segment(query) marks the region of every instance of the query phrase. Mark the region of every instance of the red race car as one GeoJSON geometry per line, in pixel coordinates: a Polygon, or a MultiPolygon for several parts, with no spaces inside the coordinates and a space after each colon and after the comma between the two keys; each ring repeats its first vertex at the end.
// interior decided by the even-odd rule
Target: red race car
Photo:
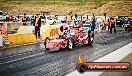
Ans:
{"type": "Polygon", "coordinates": [[[94,39],[94,35],[91,30],[86,30],[82,27],[74,27],[72,28],[71,28],[67,30],[65,29],[66,30],[61,33],[64,35],[60,35],[60,37],[56,39],[52,40],[51,41],[48,37],[46,38],[44,43],[45,47],[45,48],[49,50],[49,52],[57,50],[64,48],[69,48],[67,49],[72,50],[74,46],[79,46],[87,44],[92,45],[94,39]]]}

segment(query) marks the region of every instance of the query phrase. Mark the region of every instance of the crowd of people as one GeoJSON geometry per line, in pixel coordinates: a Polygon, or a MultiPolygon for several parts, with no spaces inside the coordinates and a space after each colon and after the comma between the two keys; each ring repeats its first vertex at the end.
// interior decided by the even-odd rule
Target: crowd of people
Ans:
{"type": "MultiPolygon", "coordinates": [[[[82,23],[82,24],[86,23],[87,19],[88,21],[88,16],[87,14],[87,18],[81,16],[81,18],[82,19],[78,20],[78,17],[76,13],[73,20],[73,14],[71,13],[73,12],[70,12],[66,14],[66,16],[65,20],[62,20],[63,23],[68,23],[66,24],[70,25],[72,21],[74,21],[75,25],[82,23]]],[[[38,14],[34,15],[31,17],[31,25],[34,26],[35,26],[35,31],[34,32],[36,33],[34,33],[36,37],[36,38],[40,38],[40,32],[41,22],[42,16],[41,16],[38,14]]],[[[116,24],[116,19],[113,17],[109,17],[111,18],[106,19],[106,16],[105,19],[103,19],[104,26],[103,24],[102,30],[106,30],[106,26],[108,27],[108,31],[109,31],[111,35],[114,28],[114,31],[115,35],[116,33],[116,26],[115,28],[116,24]]],[[[91,24],[91,29],[94,33],[95,28],[97,25],[97,19],[95,15],[94,13],[90,22],[91,24]]],[[[24,15],[22,19],[23,26],[26,26],[28,21],[28,18],[24,12],[24,15]]],[[[6,22],[9,22],[11,17],[11,16],[7,14],[6,17],[6,22]]],[[[54,19],[58,20],[57,19],[57,17],[56,15],[54,19]]]]}
{"type": "MultiPolygon", "coordinates": [[[[107,19],[106,20],[106,16],[103,20],[102,18],[103,22],[103,27],[101,27],[101,30],[108,30],[110,33],[111,35],[114,28],[114,32],[116,35],[116,26],[115,28],[116,24],[116,19],[112,16],[110,17],[107,19]],[[106,28],[107,26],[108,28],[109,29],[106,28]]],[[[91,30],[94,32],[95,27],[97,27],[97,19],[94,13],[93,16],[90,22],[91,24],[91,30]]],[[[80,22],[84,24],[84,22],[85,24],[88,19],[88,15],[87,18],[83,17],[83,19],[81,15],[81,20],[76,19],[78,18],[77,15],[78,14],[75,14],[75,18],[74,21],[75,25],[79,23],[80,22]]],[[[73,17],[72,12],[71,12],[67,14],[66,17],[66,21],[68,24],[71,23],[73,18],[71,17],[73,17]]]]}
{"type": "MultiPolygon", "coordinates": [[[[103,19],[104,26],[103,24],[102,30],[106,30],[106,26],[107,27],[109,28],[107,29],[110,33],[111,35],[112,33],[113,28],[114,30],[115,35],[116,33],[116,26],[115,28],[116,24],[116,19],[113,17],[109,17],[111,18],[106,19],[106,16],[105,19],[103,19]]],[[[40,38],[40,34],[41,20],[42,16],[39,16],[38,13],[35,17],[34,14],[31,19],[31,25],[34,26],[35,26],[35,34],[36,38],[40,38]]],[[[64,24],[66,22],[69,26],[73,20],[73,16],[72,12],[70,12],[66,14],[66,21],[62,21],[64,24]]],[[[94,32],[95,27],[97,26],[97,21],[96,23],[97,19],[95,15],[96,14],[93,14],[93,16],[91,20],[91,30],[94,32]]],[[[74,22],[75,24],[76,25],[80,23],[85,23],[88,19],[88,15],[87,18],[81,16],[81,20],[79,21],[78,22],[77,17],[78,19],[77,14],[75,14],[74,22]]],[[[24,26],[28,24],[26,24],[27,21],[26,14],[24,14],[24,18],[23,16],[22,21],[24,26]]],[[[54,19],[58,19],[57,18],[55,15],[56,18],[54,19]]]]}

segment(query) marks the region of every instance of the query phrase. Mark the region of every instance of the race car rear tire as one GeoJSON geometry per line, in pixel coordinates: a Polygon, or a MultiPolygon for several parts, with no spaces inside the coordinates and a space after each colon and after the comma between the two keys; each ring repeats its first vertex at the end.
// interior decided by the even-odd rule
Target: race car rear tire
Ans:
{"type": "Polygon", "coordinates": [[[71,50],[73,49],[73,43],[72,39],[69,39],[68,42],[68,49],[71,50]]]}
{"type": "Polygon", "coordinates": [[[48,50],[50,49],[46,47],[47,41],[48,40],[50,40],[49,37],[45,37],[47,38],[44,40],[44,45],[46,50],[48,50]]]}
{"type": "Polygon", "coordinates": [[[128,28],[125,27],[125,31],[128,31],[128,28]]]}

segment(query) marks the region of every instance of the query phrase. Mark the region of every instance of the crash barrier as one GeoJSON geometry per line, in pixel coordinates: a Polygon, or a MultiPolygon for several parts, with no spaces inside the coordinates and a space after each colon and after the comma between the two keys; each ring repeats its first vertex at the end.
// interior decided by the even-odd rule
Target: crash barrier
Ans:
{"type": "MultiPolygon", "coordinates": [[[[23,26],[23,23],[21,22],[5,22],[5,24],[7,31],[13,31],[17,29],[19,29],[19,27],[23,26]]],[[[27,22],[27,25],[25,26],[31,26],[31,22],[27,22]]],[[[0,22],[0,25],[2,24],[4,22],[0,22]]],[[[0,26],[0,30],[1,30],[1,26],[0,26]]],[[[43,26],[43,21],[42,24],[43,26]]]]}
{"type": "Polygon", "coordinates": [[[60,27],[65,24],[59,24],[57,25],[48,25],[46,26],[44,31],[42,33],[42,40],[45,40],[46,37],[49,37],[50,39],[54,39],[58,37],[59,37],[60,32],[61,34],[60,27]]]}
{"type": "Polygon", "coordinates": [[[3,45],[2,39],[2,35],[0,35],[0,47],[4,46],[3,45]]]}
{"type": "MultiPolygon", "coordinates": [[[[7,31],[15,31],[13,30],[20,28],[18,27],[23,26],[23,23],[21,22],[5,22],[5,24],[7,31]]],[[[26,26],[31,26],[31,23],[28,22],[26,26]]]]}
{"type": "MultiPolygon", "coordinates": [[[[131,49],[132,43],[129,43],[129,44],[119,49],[118,49],[111,53],[107,55],[105,55],[105,56],[98,59],[93,62],[130,62],[132,64],[132,59],[131,61],[132,57],[132,47],[131,49]]],[[[129,71],[127,71],[123,72],[125,71],[121,72],[122,71],[116,72],[107,72],[109,71],[105,72],[100,71],[102,72],[86,72],[82,74],[80,73],[76,70],[66,75],[67,76],[75,76],[73,75],[80,76],[131,76],[132,74],[132,69],[129,71]]],[[[132,65],[130,66],[132,67],[132,65]]]]}
{"type": "Polygon", "coordinates": [[[17,29],[17,33],[32,33],[35,28],[34,26],[20,26],[18,30],[17,29]]]}
{"type": "Polygon", "coordinates": [[[40,34],[42,37],[42,32],[43,32],[50,26],[48,25],[43,25],[45,26],[41,26],[40,29],[40,34]]]}
{"type": "Polygon", "coordinates": [[[8,41],[8,36],[4,35],[2,35],[3,45],[8,45],[9,44],[8,41]]]}
{"type": "MultiPolygon", "coordinates": [[[[33,33],[35,31],[35,27],[33,26],[20,26],[18,30],[17,29],[17,33],[33,33]]],[[[47,30],[47,26],[43,25],[45,26],[41,26],[40,29],[40,34],[42,37],[42,33],[46,28],[47,30]]]]}
{"type": "Polygon", "coordinates": [[[4,35],[0,35],[0,47],[5,46],[3,45],[8,45],[9,44],[8,41],[8,36],[4,35]]]}
{"type": "Polygon", "coordinates": [[[36,42],[36,38],[34,34],[32,33],[17,33],[15,34],[8,34],[8,40],[10,45],[18,45],[31,43],[35,43],[36,42]]]}

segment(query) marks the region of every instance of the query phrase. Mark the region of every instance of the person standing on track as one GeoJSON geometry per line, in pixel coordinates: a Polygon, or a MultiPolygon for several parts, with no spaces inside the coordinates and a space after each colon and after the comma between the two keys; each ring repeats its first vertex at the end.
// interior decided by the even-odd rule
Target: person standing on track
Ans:
{"type": "Polygon", "coordinates": [[[105,17],[103,20],[104,25],[102,29],[102,30],[106,30],[106,26],[108,26],[108,21],[105,17]]]}
{"type": "Polygon", "coordinates": [[[116,35],[116,26],[115,28],[116,24],[116,19],[113,18],[115,17],[111,17],[110,20],[110,34],[112,34],[112,30],[114,27],[114,32],[116,35]]]}
{"type": "Polygon", "coordinates": [[[94,33],[94,30],[96,26],[96,19],[94,14],[93,13],[92,24],[91,29],[94,33]]]}
{"type": "Polygon", "coordinates": [[[110,18],[108,18],[108,31],[110,31],[110,18]]]}
{"type": "Polygon", "coordinates": [[[4,21],[9,22],[9,15],[10,14],[6,13],[6,20],[4,21]]]}
{"type": "Polygon", "coordinates": [[[31,25],[34,26],[36,25],[34,25],[35,19],[34,14],[31,18],[31,25]]]}
{"type": "Polygon", "coordinates": [[[40,20],[38,13],[35,18],[35,33],[36,39],[39,38],[40,38],[40,32],[41,22],[41,18],[40,20]]]}

